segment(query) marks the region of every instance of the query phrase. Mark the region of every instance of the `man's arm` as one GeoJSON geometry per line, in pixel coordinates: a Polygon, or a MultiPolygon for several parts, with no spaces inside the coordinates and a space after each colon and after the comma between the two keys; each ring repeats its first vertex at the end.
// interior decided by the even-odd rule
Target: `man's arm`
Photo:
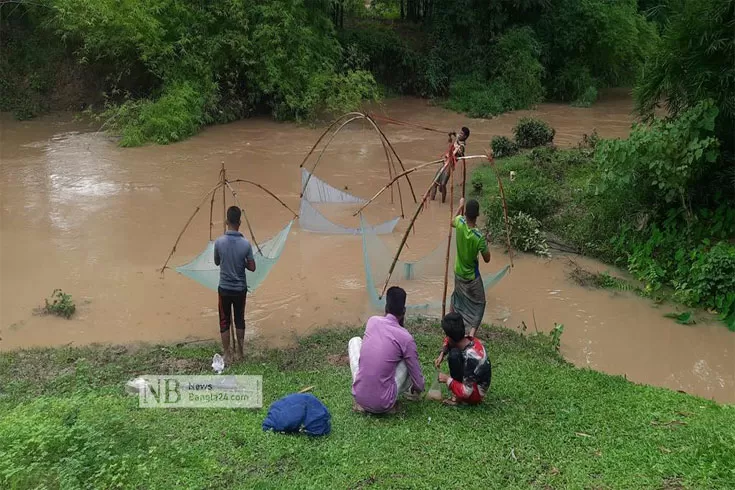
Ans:
{"type": "Polygon", "coordinates": [[[251,245],[246,255],[246,269],[252,272],[255,272],[256,268],[256,266],[252,249],[251,245]]]}
{"type": "Polygon", "coordinates": [[[221,260],[218,249],[217,244],[217,242],[215,242],[214,247],[214,262],[216,266],[219,266],[221,262],[221,260]]]}
{"type": "Polygon", "coordinates": [[[468,399],[472,394],[474,390],[474,382],[468,379],[466,383],[461,380],[456,380],[444,373],[439,373],[439,381],[447,384],[448,389],[459,399],[468,399]]]}
{"type": "Polygon", "coordinates": [[[453,218],[452,217],[451,226],[456,229],[456,218],[463,215],[464,212],[465,200],[464,198],[461,198],[456,212],[453,218]]]}
{"type": "Polygon", "coordinates": [[[485,236],[485,240],[483,243],[483,247],[485,248],[481,248],[480,252],[482,256],[485,263],[489,263],[491,259],[491,255],[488,244],[489,244],[490,240],[490,235],[489,233],[485,236]]]}
{"type": "Polygon", "coordinates": [[[425,382],[418,360],[418,356],[417,347],[414,339],[412,337],[404,350],[404,360],[407,367],[408,373],[411,379],[413,387],[416,392],[422,392],[425,388],[425,382]]]}

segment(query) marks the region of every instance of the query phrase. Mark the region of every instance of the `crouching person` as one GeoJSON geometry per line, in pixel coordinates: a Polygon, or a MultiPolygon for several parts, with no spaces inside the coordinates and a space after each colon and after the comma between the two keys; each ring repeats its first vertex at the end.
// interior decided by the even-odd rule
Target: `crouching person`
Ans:
{"type": "Polygon", "coordinates": [[[459,313],[454,312],[446,315],[442,321],[442,328],[446,335],[442,351],[434,364],[438,369],[446,356],[450,374],[439,373],[439,381],[447,384],[451,397],[444,402],[451,405],[459,403],[472,404],[479,404],[489,389],[491,378],[491,365],[484,347],[480,340],[471,336],[466,336],[463,318],[459,313]]]}
{"type": "Polygon", "coordinates": [[[418,359],[417,346],[411,334],[403,327],[405,315],[406,293],[401,287],[391,287],[386,293],[385,317],[373,316],[368,320],[363,338],[355,337],[350,340],[348,346],[349,361],[353,379],[352,392],[355,403],[353,408],[357,411],[365,411],[376,414],[394,412],[399,395],[406,393],[407,397],[415,399],[424,389],[425,384],[418,359]]]}

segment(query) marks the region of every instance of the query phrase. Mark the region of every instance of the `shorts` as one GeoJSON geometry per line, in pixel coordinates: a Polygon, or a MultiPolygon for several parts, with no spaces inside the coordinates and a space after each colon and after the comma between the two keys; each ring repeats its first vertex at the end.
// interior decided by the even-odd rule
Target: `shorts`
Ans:
{"type": "Polygon", "coordinates": [[[229,331],[232,323],[233,312],[234,310],[234,321],[236,329],[245,329],[245,318],[244,314],[247,294],[247,290],[242,292],[227,290],[220,288],[218,292],[219,315],[220,331],[222,333],[229,331]]]}

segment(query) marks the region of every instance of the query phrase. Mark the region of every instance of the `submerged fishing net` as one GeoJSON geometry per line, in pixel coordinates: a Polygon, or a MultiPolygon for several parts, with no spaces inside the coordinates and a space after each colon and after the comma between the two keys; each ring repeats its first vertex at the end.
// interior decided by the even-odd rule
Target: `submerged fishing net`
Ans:
{"type": "MultiPolygon", "coordinates": [[[[292,220],[288,225],[272,238],[261,244],[259,252],[253,243],[256,272],[246,271],[248,289],[251,293],[262,283],[278,260],[285,246],[286,241],[293,222],[292,220]]],[[[214,264],[214,242],[210,241],[204,251],[189,263],[176,267],[176,271],[196,281],[214,291],[218,290],[220,271],[219,266],[214,264]]]]}
{"type": "MultiPolygon", "coordinates": [[[[365,204],[366,200],[337,189],[311,174],[307,170],[302,168],[302,190],[306,185],[301,199],[299,215],[299,224],[304,230],[326,234],[348,234],[357,235],[361,233],[361,228],[344,226],[333,222],[321,213],[312,203],[351,204],[365,204]]],[[[379,234],[391,234],[400,218],[395,218],[374,226],[369,226],[369,231],[379,234]]]]}
{"type": "MultiPolygon", "coordinates": [[[[446,247],[443,239],[442,243],[429,254],[414,262],[398,260],[391,277],[391,285],[401,285],[408,293],[408,303],[405,307],[410,310],[441,310],[441,297],[445,269],[446,247]],[[433,291],[430,297],[422,296],[418,291],[433,291]],[[431,300],[438,296],[440,300],[431,300]]],[[[361,214],[363,254],[367,288],[371,303],[377,310],[385,307],[385,298],[378,298],[383,286],[396,251],[390,250],[365,221],[361,214]]],[[[509,265],[496,272],[483,276],[483,283],[486,290],[498,283],[509,270],[509,265]]],[[[446,294],[451,295],[453,288],[453,266],[456,253],[456,240],[451,241],[450,258],[450,283],[446,294]]]]}

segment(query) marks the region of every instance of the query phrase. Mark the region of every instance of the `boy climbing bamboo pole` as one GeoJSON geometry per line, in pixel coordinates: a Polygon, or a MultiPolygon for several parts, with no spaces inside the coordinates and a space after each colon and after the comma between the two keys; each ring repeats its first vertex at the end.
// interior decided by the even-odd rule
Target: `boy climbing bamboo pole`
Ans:
{"type": "Polygon", "coordinates": [[[431,191],[431,201],[435,200],[437,189],[442,195],[442,203],[446,202],[447,185],[449,182],[451,173],[454,171],[455,164],[458,158],[465,156],[466,141],[469,137],[471,131],[466,127],[462,127],[459,134],[453,132],[449,133],[449,141],[451,145],[447,152],[444,156],[445,162],[450,159],[452,160],[450,164],[443,168],[431,191]]]}

